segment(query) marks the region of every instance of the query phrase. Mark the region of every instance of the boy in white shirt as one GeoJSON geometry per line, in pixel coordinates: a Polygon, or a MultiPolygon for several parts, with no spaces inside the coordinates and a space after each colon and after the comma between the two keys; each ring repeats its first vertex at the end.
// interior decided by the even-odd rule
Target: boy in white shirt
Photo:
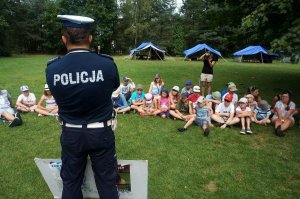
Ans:
{"type": "Polygon", "coordinates": [[[131,78],[127,77],[123,77],[123,84],[120,85],[120,93],[124,95],[126,99],[127,102],[130,99],[131,95],[135,89],[135,85],[131,78]]]}
{"type": "Polygon", "coordinates": [[[251,108],[248,106],[248,102],[247,98],[244,98],[244,97],[239,100],[239,105],[236,109],[236,114],[238,118],[240,118],[241,123],[242,127],[240,134],[241,134],[245,135],[246,133],[251,134],[253,133],[250,128],[252,112],[251,108]],[[245,127],[245,123],[247,127],[246,129],[245,127]]]}
{"type": "Polygon", "coordinates": [[[17,110],[21,111],[22,112],[34,112],[34,111],[36,107],[36,98],[34,94],[29,92],[29,87],[26,85],[24,85],[20,87],[20,91],[22,92],[21,96],[20,94],[17,100],[16,105],[17,110]]]}

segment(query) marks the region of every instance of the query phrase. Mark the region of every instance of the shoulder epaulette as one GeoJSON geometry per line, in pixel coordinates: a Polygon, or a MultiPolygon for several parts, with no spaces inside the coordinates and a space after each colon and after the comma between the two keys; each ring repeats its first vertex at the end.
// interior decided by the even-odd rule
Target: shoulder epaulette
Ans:
{"type": "Polygon", "coordinates": [[[114,60],[112,56],[105,54],[99,54],[99,56],[100,56],[111,59],[112,60],[114,60]]]}
{"type": "Polygon", "coordinates": [[[53,58],[49,60],[48,59],[47,66],[59,60],[60,58],[61,57],[56,57],[54,58],[53,58]]]}

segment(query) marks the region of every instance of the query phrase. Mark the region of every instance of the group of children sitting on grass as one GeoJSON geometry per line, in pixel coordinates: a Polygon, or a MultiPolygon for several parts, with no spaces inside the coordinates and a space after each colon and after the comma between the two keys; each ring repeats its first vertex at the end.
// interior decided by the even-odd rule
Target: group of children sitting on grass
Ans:
{"type": "Polygon", "coordinates": [[[201,96],[200,89],[198,85],[193,86],[191,81],[187,80],[184,87],[180,90],[178,86],[174,86],[171,91],[164,87],[164,83],[159,74],[156,74],[153,81],[150,85],[148,92],[144,92],[143,86],[139,84],[136,86],[130,78],[126,77],[123,78],[123,83],[112,95],[112,100],[115,110],[119,113],[124,114],[131,111],[137,112],[142,116],[159,116],[166,118],[180,119],[186,122],[182,128],[178,128],[178,132],[185,132],[190,125],[194,124],[203,128],[204,136],[208,136],[209,132],[209,127],[216,126],[223,128],[229,127],[240,124],[241,127],[240,134],[252,134],[251,123],[255,123],[263,125],[274,123],[275,127],[275,134],[278,136],[285,136],[284,131],[293,125],[295,121],[293,116],[298,113],[295,104],[292,100],[292,93],[289,91],[284,91],[274,98],[272,106],[265,100],[261,99],[258,88],[254,86],[249,87],[246,94],[242,98],[238,98],[236,85],[232,82],[227,83],[227,88],[221,92],[216,91],[206,96],[201,96]]]}
{"type": "MultiPolygon", "coordinates": [[[[198,85],[193,86],[191,81],[187,80],[184,87],[180,90],[179,86],[173,86],[171,92],[166,88],[159,74],[156,74],[153,81],[150,85],[148,92],[144,92],[143,86],[139,84],[136,86],[130,78],[124,77],[123,82],[117,90],[112,93],[112,100],[115,111],[124,114],[131,111],[137,112],[142,116],[155,116],[159,115],[163,118],[170,118],[182,120],[186,122],[182,128],[178,128],[178,132],[185,132],[190,125],[194,124],[203,128],[204,136],[209,136],[209,127],[216,126],[224,128],[239,124],[241,127],[240,134],[252,134],[251,123],[255,123],[265,125],[273,123],[275,127],[275,134],[278,136],[285,136],[284,131],[293,125],[295,121],[293,116],[298,113],[295,104],[292,100],[292,93],[289,91],[284,91],[275,97],[271,107],[266,100],[261,99],[258,88],[254,86],[249,87],[246,94],[240,100],[236,94],[237,88],[233,82],[229,82],[226,89],[221,92],[217,91],[211,93],[206,96],[201,96],[200,89],[198,85]]],[[[29,91],[29,87],[25,85],[20,87],[21,94],[18,98],[16,104],[17,113],[12,107],[12,102],[9,93],[5,90],[0,90],[0,114],[3,121],[8,121],[11,128],[22,124],[22,120],[19,112],[36,112],[40,116],[53,116],[58,117],[58,107],[47,84],[44,86],[44,93],[37,104],[35,95],[29,91]]]]}

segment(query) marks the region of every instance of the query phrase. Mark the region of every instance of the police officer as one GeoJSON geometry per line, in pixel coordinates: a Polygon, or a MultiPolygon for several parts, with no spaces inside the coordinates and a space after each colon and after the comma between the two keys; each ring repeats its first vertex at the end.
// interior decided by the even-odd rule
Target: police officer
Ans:
{"type": "Polygon", "coordinates": [[[71,199],[84,198],[81,191],[87,159],[87,156],[90,156],[94,173],[96,185],[101,199],[112,199],[119,198],[116,184],[117,176],[117,164],[115,148],[115,138],[111,127],[112,121],[112,108],[111,96],[112,92],[118,88],[120,84],[118,70],[116,65],[111,57],[90,52],[89,47],[92,41],[92,36],[89,31],[90,27],[94,20],[87,17],[68,15],[57,15],[63,22],[62,40],[68,51],[64,57],[54,59],[49,61],[47,66],[46,73],[47,82],[59,108],[59,115],[62,121],[62,132],[60,140],[62,149],[62,166],[61,175],[63,182],[63,186],[62,199],[71,199]]]}

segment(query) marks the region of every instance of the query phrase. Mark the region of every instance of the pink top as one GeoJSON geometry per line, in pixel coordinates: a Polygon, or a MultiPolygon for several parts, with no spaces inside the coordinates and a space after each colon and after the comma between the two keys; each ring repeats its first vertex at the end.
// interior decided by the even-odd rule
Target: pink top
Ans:
{"type": "Polygon", "coordinates": [[[161,97],[160,100],[160,108],[163,109],[169,109],[170,105],[170,100],[167,98],[165,98],[161,97]]]}
{"type": "Polygon", "coordinates": [[[169,99],[174,101],[173,102],[176,106],[178,103],[178,98],[173,96],[171,92],[169,95],[169,99]]]}

